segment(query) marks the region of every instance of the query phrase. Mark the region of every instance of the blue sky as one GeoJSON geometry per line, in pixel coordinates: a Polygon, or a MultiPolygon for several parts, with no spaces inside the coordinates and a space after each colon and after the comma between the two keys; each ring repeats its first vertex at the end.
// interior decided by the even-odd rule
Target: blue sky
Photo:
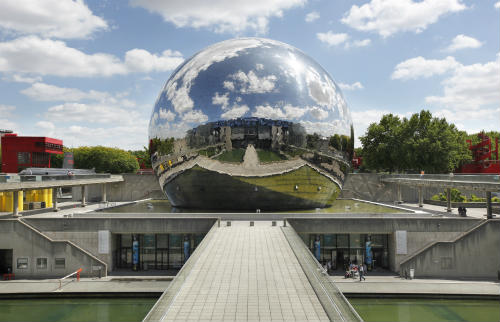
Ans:
{"type": "Polygon", "coordinates": [[[11,129],[22,135],[44,135],[63,139],[65,146],[102,145],[138,150],[147,143],[148,123],[155,100],[171,73],[180,63],[208,45],[235,37],[259,36],[285,42],[302,50],[324,67],[341,87],[351,112],[357,137],[363,134],[369,123],[378,121],[383,114],[391,112],[405,117],[426,108],[469,132],[500,129],[500,64],[499,60],[500,18],[500,0],[471,0],[335,0],[194,0],[172,1],[148,0],[115,1],[27,0],[2,0],[0,4],[0,129],[11,129]]]}

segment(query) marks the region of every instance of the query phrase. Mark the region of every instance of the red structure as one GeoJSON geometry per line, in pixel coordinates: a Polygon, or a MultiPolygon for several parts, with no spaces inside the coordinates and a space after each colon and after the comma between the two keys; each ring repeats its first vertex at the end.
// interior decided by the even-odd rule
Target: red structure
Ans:
{"type": "Polygon", "coordinates": [[[362,157],[356,155],[356,152],[354,152],[352,161],[352,165],[353,169],[354,169],[358,170],[362,164],[362,157]]]}
{"type": "Polygon", "coordinates": [[[469,143],[469,150],[471,150],[473,157],[473,162],[464,165],[456,172],[461,173],[487,173],[500,174],[500,163],[498,149],[498,138],[495,139],[495,149],[493,149],[492,142],[491,138],[490,138],[482,132],[478,134],[478,137],[481,141],[477,144],[473,145],[470,139],[466,141],[469,143]]]}
{"type": "Polygon", "coordinates": [[[50,154],[63,154],[63,141],[61,140],[45,137],[22,137],[12,133],[8,133],[3,135],[1,139],[2,159],[2,172],[9,173],[17,173],[22,170],[29,167],[50,168],[50,154]]]}

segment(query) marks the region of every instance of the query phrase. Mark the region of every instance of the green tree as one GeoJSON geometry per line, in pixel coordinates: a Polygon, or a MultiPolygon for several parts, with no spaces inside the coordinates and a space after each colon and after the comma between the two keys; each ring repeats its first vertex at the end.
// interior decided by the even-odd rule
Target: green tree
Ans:
{"type": "Polygon", "coordinates": [[[384,115],[379,123],[371,123],[365,135],[360,138],[363,148],[364,163],[367,168],[380,171],[417,172],[423,170],[428,173],[446,173],[454,170],[464,163],[471,159],[467,146],[466,139],[467,133],[458,130],[453,124],[447,123],[446,119],[433,117],[429,111],[423,110],[419,113],[414,114],[409,118],[401,119],[397,116],[390,114],[384,115]]]}
{"type": "MultiPolygon", "coordinates": [[[[71,148],[65,148],[64,152],[74,152],[74,167],[81,169],[94,169],[98,173],[110,173],[114,174],[123,173],[134,173],[139,169],[139,165],[135,156],[130,152],[116,148],[112,148],[100,146],[71,148]]],[[[62,167],[62,164],[64,156],[62,155],[51,155],[51,167],[62,167]]]]}

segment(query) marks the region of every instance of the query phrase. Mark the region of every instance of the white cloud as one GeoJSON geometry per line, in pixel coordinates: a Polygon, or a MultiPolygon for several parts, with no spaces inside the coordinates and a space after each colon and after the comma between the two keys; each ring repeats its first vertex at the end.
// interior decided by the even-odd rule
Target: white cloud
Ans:
{"type": "Polygon", "coordinates": [[[494,6],[495,8],[500,9],[500,1],[499,1],[495,3],[494,6]]]}
{"type": "Polygon", "coordinates": [[[320,18],[320,14],[318,12],[314,11],[309,13],[308,13],[305,18],[305,21],[308,22],[312,22],[320,18]]]}
{"type": "Polygon", "coordinates": [[[40,77],[30,77],[17,74],[9,74],[2,77],[2,80],[9,82],[28,83],[28,84],[42,81],[42,78],[40,77]]]}
{"type": "Polygon", "coordinates": [[[201,110],[191,110],[183,115],[182,118],[183,121],[189,123],[203,123],[207,121],[208,120],[208,116],[204,114],[201,110]]]}
{"type": "Polygon", "coordinates": [[[224,81],[224,88],[236,90],[242,93],[264,93],[271,92],[274,88],[277,77],[274,75],[269,75],[261,77],[258,77],[252,69],[247,74],[240,70],[236,73],[227,77],[235,80],[232,82],[224,81]]]}
{"type": "Polygon", "coordinates": [[[346,45],[348,48],[351,47],[365,47],[370,45],[371,44],[371,40],[369,39],[365,39],[361,40],[356,40],[352,42],[347,43],[346,45]]]}
{"type": "Polygon", "coordinates": [[[329,31],[325,33],[317,33],[316,35],[319,40],[329,46],[336,46],[346,42],[350,36],[345,33],[334,33],[331,31],[329,31]]]}
{"type": "Polygon", "coordinates": [[[82,77],[103,76],[122,75],[132,72],[138,72],[163,71],[175,68],[182,60],[178,52],[164,51],[161,57],[150,53],[144,50],[134,49],[125,54],[125,62],[112,55],[103,53],[87,54],[79,50],[67,46],[65,42],[39,38],[35,36],[28,36],[5,42],[0,42],[0,72],[27,73],[68,77],[82,77]],[[148,62],[143,61],[152,59],[148,62]]]}
{"type": "Polygon", "coordinates": [[[36,123],[35,126],[40,128],[44,130],[49,136],[52,135],[53,132],[56,127],[55,124],[49,121],[40,121],[36,123]]]}
{"type": "Polygon", "coordinates": [[[5,130],[11,130],[15,132],[19,129],[18,124],[8,119],[0,117],[0,129],[5,130]]]}
{"type": "Polygon", "coordinates": [[[246,105],[239,105],[235,104],[234,106],[221,115],[221,118],[226,119],[232,119],[244,116],[244,114],[248,112],[249,111],[249,107],[246,105]]]}
{"type": "Polygon", "coordinates": [[[412,58],[402,62],[397,65],[391,77],[393,79],[400,79],[404,80],[421,78],[422,77],[427,78],[436,75],[440,75],[454,69],[460,65],[455,59],[454,57],[450,56],[446,57],[445,59],[439,60],[426,59],[420,56],[418,57],[412,58]]]}
{"type": "Polygon", "coordinates": [[[355,82],[351,84],[343,83],[341,82],[337,85],[343,90],[355,90],[362,89],[365,87],[359,82],[355,82]]]}
{"type": "Polygon", "coordinates": [[[355,29],[362,31],[372,31],[378,33],[383,37],[387,37],[399,32],[404,32],[409,31],[418,33],[426,29],[429,25],[437,22],[441,16],[450,13],[458,12],[468,8],[462,2],[462,0],[423,0],[419,1],[407,0],[371,0],[370,2],[360,6],[354,5],[344,15],[341,22],[355,29]]]}
{"type": "Polygon", "coordinates": [[[472,48],[478,48],[482,46],[482,43],[476,39],[472,37],[466,36],[462,34],[460,34],[455,37],[452,41],[452,43],[444,50],[450,52],[454,52],[461,49],[472,48]]]}
{"type": "Polygon", "coordinates": [[[350,36],[345,33],[336,33],[329,31],[325,33],[317,33],[316,35],[317,39],[331,47],[340,45],[344,44],[344,48],[349,49],[347,48],[364,47],[369,46],[372,40],[368,39],[350,41],[350,36]]]}
{"type": "MultiPolygon", "coordinates": [[[[164,90],[171,101],[175,111],[181,114],[192,109],[194,104],[189,95],[191,87],[195,78],[203,71],[210,67],[213,63],[223,61],[226,59],[238,56],[240,51],[250,48],[254,48],[260,46],[270,43],[274,44],[275,42],[271,40],[266,40],[254,38],[241,38],[236,41],[228,41],[217,43],[200,52],[183,65],[169,80],[165,86],[164,90]]],[[[234,91],[234,86],[233,82],[225,81],[224,87],[234,91]]]]}
{"type": "Polygon", "coordinates": [[[465,109],[471,109],[478,110],[479,108],[483,109],[489,105],[500,106],[500,76],[500,56],[497,55],[497,60],[483,64],[461,65],[456,66],[451,76],[442,82],[444,86],[444,96],[432,96],[426,97],[426,102],[432,104],[449,107],[456,111],[460,110],[460,114],[465,109]]]}
{"type": "Polygon", "coordinates": [[[142,149],[143,146],[147,146],[148,141],[146,127],[147,129],[147,120],[143,119],[137,119],[134,124],[120,125],[113,125],[108,127],[102,126],[95,127],[87,125],[66,125],[66,123],[58,123],[57,125],[49,121],[41,121],[35,124],[36,126],[26,130],[26,135],[41,135],[54,137],[62,139],[65,146],[73,147],[82,146],[92,146],[99,145],[111,147],[116,147],[128,150],[135,150],[142,149]]]}
{"type": "MultiPolygon", "coordinates": [[[[5,117],[11,116],[13,111],[16,109],[15,106],[7,105],[0,104],[0,116],[5,117]]],[[[0,128],[4,129],[2,128],[5,128],[1,126],[1,122],[0,124],[0,128]]]]}
{"type": "Polygon", "coordinates": [[[46,118],[56,122],[63,122],[66,124],[69,122],[79,122],[105,124],[114,125],[112,124],[130,125],[135,124],[137,120],[141,118],[139,113],[134,110],[126,109],[121,107],[98,103],[82,103],[70,102],[50,107],[45,115],[46,118]]]}
{"type": "Polygon", "coordinates": [[[328,116],[328,111],[322,109],[318,107],[311,107],[309,111],[310,115],[315,119],[320,120],[326,119],[328,116]]]}
{"type": "Polygon", "coordinates": [[[33,0],[2,0],[0,3],[0,28],[18,34],[37,34],[44,37],[67,38],[87,38],[93,33],[100,30],[106,30],[108,26],[105,20],[97,16],[95,16],[82,0],[45,0],[41,1],[33,0]]]}
{"type": "Polygon", "coordinates": [[[257,117],[275,119],[297,119],[303,116],[308,109],[306,108],[295,107],[289,104],[285,105],[282,108],[278,106],[274,107],[269,105],[260,105],[255,107],[255,111],[252,114],[253,117],[257,117]]]}
{"type": "Polygon", "coordinates": [[[161,55],[152,54],[145,50],[136,48],[131,50],[127,51],[125,55],[125,64],[130,71],[145,72],[158,71],[162,72],[172,70],[176,68],[184,60],[180,52],[176,51],[167,50],[163,51],[161,55]]]}
{"type": "Polygon", "coordinates": [[[303,116],[307,110],[307,109],[299,107],[296,107],[289,104],[288,104],[283,107],[283,108],[285,115],[287,119],[297,119],[303,116]]]}
{"type": "Polygon", "coordinates": [[[79,101],[87,99],[92,100],[103,100],[111,95],[107,93],[93,90],[87,92],[74,88],[68,88],[60,87],[53,85],[42,83],[36,83],[32,84],[32,86],[21,91],[21,93],[29,97],[34,100],[41,101],[79,101]]]}
{"type": "Polygon", "coordinates": [[[174,120],[176,115],[172,112],[169,110],[164,109],[160,109],[159,112],[159,117],[160,119],[164,119],[170,122],[174,120]]]}
{"type": "Polygon", "coordinates": [[[219,93],[217,91],[214,96],[212,98],[212,104],[217,105],[221,105],[222,109],[224,110],[228,107],[229,101],[229,93],[225,93],[224,95],[219,95],[219,93]]]}
{"type": "Polygon", "coordinates": [[[256,0],[252,1],[242,0],[213,0],[209,1],[201,0],[167,1],[143,0],[131,0],[131,5],[142,7],[154,13],[160,14],[164,20],[170,22],[179,27],[208,28],[220,33],[226,32],[235,33],[240,33],[248,29],[252,29],[259,33],[266,32],[270,17],[282,17],[284,10],[303,5],[308,0],[256,0]]]}

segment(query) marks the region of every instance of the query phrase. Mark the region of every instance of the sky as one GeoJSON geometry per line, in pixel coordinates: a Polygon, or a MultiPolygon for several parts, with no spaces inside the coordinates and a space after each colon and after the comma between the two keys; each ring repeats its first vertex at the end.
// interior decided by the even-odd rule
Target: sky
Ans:
{"type": "Polygon", "coordinates": [[[425,108],[471,134],[486,129],[500,131],[500,0],[286,0],[129,0],[1,0],[0,5],[0,129],[10,129],[21,135],[49,136],[62,139],[65,146],[100,145],[130,149],[140,149],[148,143],[148,124],[156,98],[171,74],[179,64],[207,46],[225,40],[238,37],[264,37],[287,43],[300,49],[319,63],[341,88],[352,115],[356,138],[364,134],[370,123],[379,121],[382,115],[392,113],[405,118],[425,108]]]}

